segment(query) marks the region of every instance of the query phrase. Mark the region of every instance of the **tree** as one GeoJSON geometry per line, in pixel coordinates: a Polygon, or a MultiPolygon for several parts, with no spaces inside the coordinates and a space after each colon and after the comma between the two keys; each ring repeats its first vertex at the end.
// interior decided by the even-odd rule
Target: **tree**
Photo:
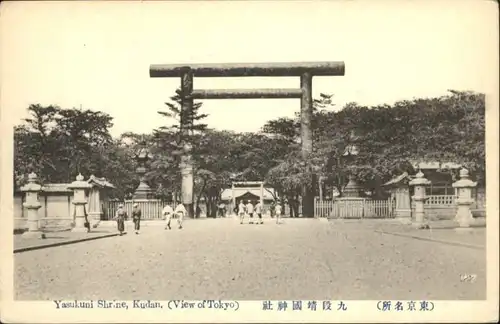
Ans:
{"type": "MultiPolygon", "coordinates": [[[[267,134],[271,134],[276,138],[283,140],[287,147],[281,146],[283,150],[282,157],[287,157],[287,159],[298,157],[298,152],[301,152],[300,137],[301,127],[300,112],[297,112],[294,118],[280,118],[269,121],[263,126],[262,131],[267,134]],[[293,151],[295,153],[290,155],[293,151]]],[[[313,112],[311,122],[313,137],[313,150],[317,151],[317,144],[322,137],[325,137],[324,132],[329,126],[330,121],[328,117],[331,117],[334,104],[332,100],[333,95],[321,93],[319,98],[313,100],[313,112]]],[[[293,162],[298,165],[302,165],[305,169],[300,173],[305,174],[311,174],[311,179],[307,181],[308,183],[317,178],[322,177],[323,166],[317,165],[318,155],[313,153],[308,160],[303,160],[301,156],[299,161],[293,162]],[[306,170],[309,165],[310,171],[306,170]]]]}
{"type": "MultiPolygon", "coordinates": [[[[441,162],[455,162],[463,165],[470,170],[479,182],[485,182],[485,95],[468,91],[461,91],[449,90],[450,94],[433,100],[431,105],[427,105],[429,119],[426,127],[421,126],[423,131],[419,141],[419,147],[425,158],[441,162]]],[[[416,104],[421,107],[427,103],[417,99],[416,104]]]]}
{"type": "Polygon", "coordinates": [[[118,141],[114,141],[109,133],[109,129],[112,125],[112,117],[102,112],[78,109],[62,109],[56,106],[50,106],[44,107],[38,104],[27,107],[31,117],[25,120],[25,124],[16,126],[14,130],[14,170],[17,186],[22,185],[27,173],[36,172],[42,182],[67,183],[74,181],[77,174],[81,173],[87,177],[91,175],[108,178],[118,188],[112,193],[120,197],[134,175],[134,169],[133,160],[126,147],[122,147],[118,141]]]}
{"type": "Polygon", "coordinates": [[[330,184],[338,188],[339,193],[347,181],[347,174],[354,174],[369,189],[375,190],[380,189],[381,184],[394,176],[405,172],[414,173],[412,163],[417,161],[430,161],[462,163],[472,169],[481,177],[481,169],[484,170],[484,96],[468,92],[452,91],[450,95],[434,98],[398,101],[393,105],[383,105],[371,107],[363,107],[356,104],[348,104],[341,111],[324,115],[324,126],[317,131],[319,136],[315,153],[330,184]],[[355,145],[358,152],[357,158],[347,161],[341,157],[349,145],[355,145]]]}
{"type": "Polygon", "coordinates": [[[307,162],[303,160],[301,155],[296,152],[292,152],[286,159],[276,166],[270,169],[266,177],[266,183],[272,186],[278,193],[281,198],[281,204],[284,205],[285,201],[290,205],[291,217],[298,216],[298,209],[302,187],[305,185],[310,188],[314,185],[312,181],[313,177],[311,171],[308,172],[304,166],[307,162]]]}
{"type": "Polygon", "coordinates": [[[23,176],[30,172],[36,172],[42,182],[52,180],[57,174],[57,165],[55,162],[57,155],[59,146],[55,139],[53,131],[57,115],[61,109],[56,106],[50,106],[44,107],[38,104],[28,106],[28,111],[31,117],[24,119],[25,125],[19,125],[14,128],[14,169],[18,174],[18,178],[22,181],[23,176]]]}
{"type": "MultiPolygon", "coordinates": [[[[175,95],[170,98],[170,102],[164,103],[168,106],[168,111],[158,111],[161,116],[174,120],[174,124],[167,126],[163,126],[158,129],[154,130],[154,137],[157,143],[157,147],[160,152],[166,152],[159,156],[154,165],[156,171],[170,169],[170,173],[175,169],[180,170],[183,156],[185,159],[188,154],[193,157],[195,162],[200,149],[199,142],[202,136],[203,132],[207,130],[207,125],[200,122],[209,115],[198,112],[203,103],[193,103],[192,111],[182,109],[182,92],[178,89],[175,95]],[[165,154],[170,154],[172,157],[166,157],[165,154]]],[[[161,186],[172,184],[174,181],[180,184],[175,177],[162,178],[161,186]]],[[[193,205],[187,205],[189,215],[194,215],[193,205]]],[[[195,163],[193,173],[196,174],[197,165],[195,163]]],[[[200,190],[194,189],[195,192],[200,190]]],[[[195,184],[199,182],[195,180],[195,184]]]]}
{"type": "Polygon", "coordinates": [[[124,199],[134,192],[137,187],[139,182],[139,178],[135,171],[136,171],[137,164],[134,158],[134,151],[122,143],[121,139],[115,139],[112,143],[108,144],[99,160],[101,164],[100,168],[99,175],[107,178],[116,187],[110,194],[111,197],[120,199],[124,199]]]}
{"type": "Polygon", "coordinates": [[[238,157],[233,154],[235,139],[234,133],[226,131],[219,131],[208,129],[202,135],[198,144],[196,151],[195,159],[197,167],[195,176],[196,182],[195,187],[197,191],[197,207],[202,197],[204,198],[208,217],[216,217],[217,202],[221,199],[222,191],[230,185],[232,172],[237,164],[238,157]]]}

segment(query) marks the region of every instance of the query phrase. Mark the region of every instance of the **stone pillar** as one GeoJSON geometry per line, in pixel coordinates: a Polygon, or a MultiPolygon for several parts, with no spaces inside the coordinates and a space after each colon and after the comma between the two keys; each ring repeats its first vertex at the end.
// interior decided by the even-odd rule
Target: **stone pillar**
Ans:
{"type": "Polygon", "coordinates": [[[409,188],[405,187],[400,187],[395,189],[394,196],[396,204],[395,209],[395,217],[403,223],[411,223],[411,204],[409,192],[409,188]]]}
{"type": "Polygon", "coordinates": [[[42,232],[39,225],[39,217],[38,210],[41,206],[41,205],[38,199],[39,192],[40,192],[42,187],[37,182],[38,179],[36,173],[30,173],[28,176],[28,183],[20,189],[25,193],[26,199],[23,205],[27,210],[27,217],[28,231],[24,232],[23,236],[33,237],[37,237],[42,238],[42,232]]]}
{"type": "Polygon", "coordinates": [[[416,178],[409,182],[409,186],[414,186],[414,196],[412,197],[415,202],[415,219],[413,224],[415,228],[421,229],[430,228],[425,219],[425,211],[424,204],[427,199],[426,194],[426,186],[430,185],[431,182],[425,178],[423,172],[419,171],[416,176],[416,178]]]}
{"type": "Polygon", "coordinates": [[[471,212],[471,205],[475,202],[471,195],[472,189],[476,187],[477,183],[470,180],[469,177],[469,172],[464,168],[460,170],[460,180],[456,181],[452,186],[457,189],[458,197],[456,201],[457,205],[457,211],[455,219],[459,224],[459,228],[456,230],[468,230],[474,219],[471,212]]]}
{"type": "Polygon", "coordinates": [[[88,214],[92,220],[93,225],[96,226],[100,223],[102,211],[101,208],[100,193],[100,189],[97,187],[93,187],[90,189],[89,198],[89,210],[88,214]]]}
{"type": "Polygon", "coordinates": [[[85,205],[87,201],[85,197],[85,189],[90,189],[91,185],[88,182],[84,181],[84,177],[80,174],[76,177],[76,181],[72,182],[67,188],[74,190],[74,196],[73,203],[75,206],[75,225],[71,232],[87,232],[91,229],[85,226],[86,219],[85,214],[85,205]]]}

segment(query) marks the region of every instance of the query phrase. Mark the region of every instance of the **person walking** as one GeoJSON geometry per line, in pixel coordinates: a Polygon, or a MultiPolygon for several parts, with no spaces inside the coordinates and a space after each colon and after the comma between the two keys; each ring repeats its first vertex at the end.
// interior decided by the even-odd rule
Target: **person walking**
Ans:
{"type": "Polygon", "coordinates": [[[183,225],[183,218],[187,213],[187,211],[182,203],[180,203],[176,208],[174,212],[175,215],[177,216],[178,228],[181,229],[183,228],[182,223],[183,225]]]}
{"type": "Polygon", "coordinates": [[[240,218],[240,224],[243,224],[244,218],[246,211],[246,207],[242,200],[239,204],[238,207],[238,214],[240,218]]]}
{"type": "Polygon", "coordinates": [[[120,234],[120,236],[122,236],[124,231],[125,231],[125,221],[127,218],[127,214],[122,203],[118,207],[118,208],[115,215],[115,219],[117,222],[117,228],[120,234]]]}
{"type": "Polygon", "coordinates": [[[274,218],[275,214],[275,208],[276,204],[275,201],[273,201],[270,206],[270,214],[271,218],[274,218]]]}
{"type": "Polygon", "coordinates": [[[132,216],[134,224],[134,229],[136,234],[139,234],[140,228],[141,214],[141,210],[136,202],[133,206],[132,216]]]}
{"type": "Polygon", "coordinates": [[[225,211],[226,207],[224,203],[223,204],[222,200],[218,206],[219,214],[220,217],[224,217],[225,215],[225,211]]]}
{"type": "Polygon", "coordinates": [[[174,212],[173,208],[168,204],[163,208],[162,213],[163,218],[166,222],[165,230],[166,229],[171,229],[170,222],[171,222],[171,218],[174,212]]]}
{"type": "Polygon", "coordinates": [[[276,224],[280,224],[281,217],[282,213],[282,207],[280,202],[278,202],[275,207],[276,220],[276,224]]]}
{"type": "Polygon", "coordinates": [[[259,219],[259,223],[257,224],[263,224],[262,214],[263,210],[263,208],[261,202],[260,201],[256,204],[255,208],[255,212],[257,215],[259,219]]]}
{"type": "Polygon", "coordinates": [[[249,200],[246,206],[246,209],[249,216],[249,224],[253,224],[253,221],[254,207],[252,203],[253,202],[249,200]]]}

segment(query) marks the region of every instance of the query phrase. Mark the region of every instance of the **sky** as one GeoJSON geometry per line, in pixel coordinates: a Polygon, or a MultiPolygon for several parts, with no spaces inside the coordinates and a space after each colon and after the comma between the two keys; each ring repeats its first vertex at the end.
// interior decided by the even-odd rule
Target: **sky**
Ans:
{"type": "MultiPolygon", "coordinates": [[[[179,78],[149,78],[149,64],[195,63],[326,61],[345,61],[346,76],[313,78],[313,94],[317,97],[321,93],[333,94],[334,109],[341,109],[348,101],[365,105],[390,104],[398,100],[444,95],[448,89],[469,90],[490,94],[498,89],[498,11],[495,1],[370,1],[254,1],[88,2],[6,2],[0,7],[1,75],[0,97],[2,118],[12,124],[18,124],[26,115],[26,109],[30,104],[55,105],[65,108],[79,107],[106,112],[115,118],[111,132],[115,136],[127,131],[146,133],[170,122],[156,113],[166,109],[165,103],[180,84],[179,78]]],[[[205,121],[213,128],[240,131],[258,131],[266,121],[283,116],[292,117],[300,108],[300,99],[268,99],[264,100],[205,100],[201,111],[210,115],[205,121]]],[[[294,88],[300,85],[298,78],[194,78],[194,89],[221,88],[294,88]]]]}

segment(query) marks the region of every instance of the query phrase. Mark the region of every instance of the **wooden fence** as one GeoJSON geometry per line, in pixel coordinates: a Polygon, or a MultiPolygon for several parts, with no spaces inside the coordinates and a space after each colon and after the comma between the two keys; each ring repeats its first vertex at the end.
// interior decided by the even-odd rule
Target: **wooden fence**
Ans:
{"type": "Polygon", "coordinates": [[[367,199],[345,200],[338,199],[340,200],[326,201],[315,201],[315,216],[322,218],[350,218],[354,219],[369,218],[394,218],[395,201],[387,200],[373,200],[367,199]]]}
{"type": "MultiPolygon", "coordinates": [[[[159,200],[146,199],[148,200],[128,200],[123,202],[115,201],[108,201],[105,207],[105,214],[104,216],[105,220],[109,220],[113,219],[117,209],[120,204],[124,204],[124,209],[127,213],[129,217],[131,217],[134,203],[135,204],[136,202],[141,210],[141,219],[146,220],[158,220],[162,219],[162,210],[168,203],[163,201],[159,200]]],[[[174,210],[178,203],[171,203],[170,205],[174,210]]]]}

